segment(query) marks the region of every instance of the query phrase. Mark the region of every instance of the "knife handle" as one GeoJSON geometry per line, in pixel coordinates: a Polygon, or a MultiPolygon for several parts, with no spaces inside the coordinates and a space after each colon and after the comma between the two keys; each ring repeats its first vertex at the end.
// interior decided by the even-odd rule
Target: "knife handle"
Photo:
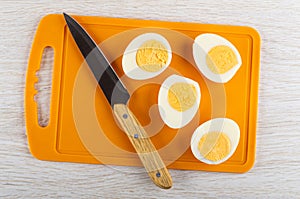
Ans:
{"type": "Polygon", "coordinates": [[[113,108],[115,114],[117,119],[125,132],[128,136],[137,153],[147,172],[150,177],[155,184],[161,188],[167,189],[172,187],[172,179],[165,165],[156,149],[145,131],[136,118],[133,114],[125,104],[115,104],[113,108]]]}

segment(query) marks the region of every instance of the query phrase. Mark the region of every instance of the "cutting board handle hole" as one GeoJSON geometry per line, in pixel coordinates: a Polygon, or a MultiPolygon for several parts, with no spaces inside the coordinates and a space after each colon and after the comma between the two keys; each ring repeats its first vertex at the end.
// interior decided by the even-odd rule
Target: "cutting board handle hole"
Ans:
{"type": "Polygon", "coordinates": [[[49,121],[51,96],[52,82],[52,77],[54,58],[54,51],[52,47],[48,46],[44,48],[41,61],[40,62],[40,68],[36,73],[37,79],[38,77],[38,81],[35,85],[35,89],[37,90],[37,94],[34,97],[35,100],[37,104],[38,112],[38,123],[41,127],[45,127],[48,125],[49,121]]]}

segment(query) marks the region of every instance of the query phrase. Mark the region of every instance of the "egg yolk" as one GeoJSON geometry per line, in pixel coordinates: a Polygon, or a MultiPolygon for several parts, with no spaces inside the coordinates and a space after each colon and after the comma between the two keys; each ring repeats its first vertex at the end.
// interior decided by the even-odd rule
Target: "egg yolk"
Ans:
{"type": "Polygon", "coordinates": [[[220,45],[212,48],[208,53],[206,57],[206,62],[209,68],[213,73],[218,74],[223,74],[230,70],[232,68],[238,63],[237,58],[234,52],[230,47],[224,45],[220,45]]]}
{"type": "Polygon", "coordinates": [[[182,112],[187,110],[191,108],[196,102],[196,89],[194,85],[181,82],[183,83],[176,83],[171,86],[168,92],[168,101],[171,107],[178,111],[182,112]]]}
{"type": "Polygon", "coordinates": [[[227,135],[223,133],[219,132],[211,132],[202,136],[202,137],[199,142],[198,147],[200,154],[208,160],[213,161],[217,161],[221,160],[226,157],[229,153],[231,148],[230,141],[227,135]]]}
{"type": "Polygon", "coordinates": [[[156,40],[148,40],[141,45],[137,51],[136,56],[136,61],[138,66],[143,70],[150,72],[156,72],[160,70],[166,63],[168,59],[168,53],[166,47],[160,42],[156,40]]]}

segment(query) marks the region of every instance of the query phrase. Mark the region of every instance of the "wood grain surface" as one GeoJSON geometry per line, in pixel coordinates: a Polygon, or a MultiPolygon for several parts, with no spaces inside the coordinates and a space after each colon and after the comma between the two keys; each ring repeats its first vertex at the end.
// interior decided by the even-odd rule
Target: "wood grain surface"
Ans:
{"type": "MultiPolygon", "coordinates": [[[[0,138],[0,198],[7,198],[118,198],[159,198],[163,197],[174,198],[200,198],[204,197],[233,198],[300,198],[300,150],[298,149],[300,141],[300,43],[300,0],[276,0],[262,1],[256,0],[240,1],[234,0],[201,1],[183,0],[173,1],[169,0],[163,1],[150,0],[146,1],[112,0],[95,1],[91,0],[81,1],[15,1],[1,0],[0,5],[0,138]],[[28,149],[27,140],[25,129],[23,100],[24,96],[25,73],[29,54],[35,31],[40,19],[46,14],[63,12],[80,15],[94,15],[127,18],[153,19],[160,20],[205,23],[241,25],[252,26],[260,32],[262,40],[257,139],[257,152],[255,166],[248,172],[244,174],[219,173],[194,171],[170,170],[173,180],[173,187],[168,190],[163,190],[153,185],[147,175],[141,175],[138,171],[142,172],[142,168],[39,161],[32,157],[28,149]]],[[[46,98],[43,105],[47,104],[46,98]]],[[[50,86],[46,84],[45,89],[50,86]]]]}
{"type": "Polygon", "coordinates": [[[149,176],[156,185],[164,189],[168,189],[172,187],[172,179],[169,172],[151,140],[145,131],[136,118],[126,105],[122,104],[115,104],[113,107],[114,112],[116,117],[123,129],[126,134],[127,134],[130,141],[134,147],[149,176]]]}

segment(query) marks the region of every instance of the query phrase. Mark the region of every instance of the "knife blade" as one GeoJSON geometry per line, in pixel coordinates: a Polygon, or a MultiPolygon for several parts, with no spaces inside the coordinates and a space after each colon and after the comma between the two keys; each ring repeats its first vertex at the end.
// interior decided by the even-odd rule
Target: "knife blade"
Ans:
{"type": "Polygon", "coordinates": [[[65,20],[73,38],[90,69],[111,106],[118,121],[134,147],[149,176],[155,184],[161,188],[167,189],[172,187],[172,179],[165,165],[156,149],[147,134],[134,115],[126,105],[130,97],[130,95],[122,82],[119,78],[101,50],[81,25],[70,16],[64,13],[63,13],[65,20]]]}

